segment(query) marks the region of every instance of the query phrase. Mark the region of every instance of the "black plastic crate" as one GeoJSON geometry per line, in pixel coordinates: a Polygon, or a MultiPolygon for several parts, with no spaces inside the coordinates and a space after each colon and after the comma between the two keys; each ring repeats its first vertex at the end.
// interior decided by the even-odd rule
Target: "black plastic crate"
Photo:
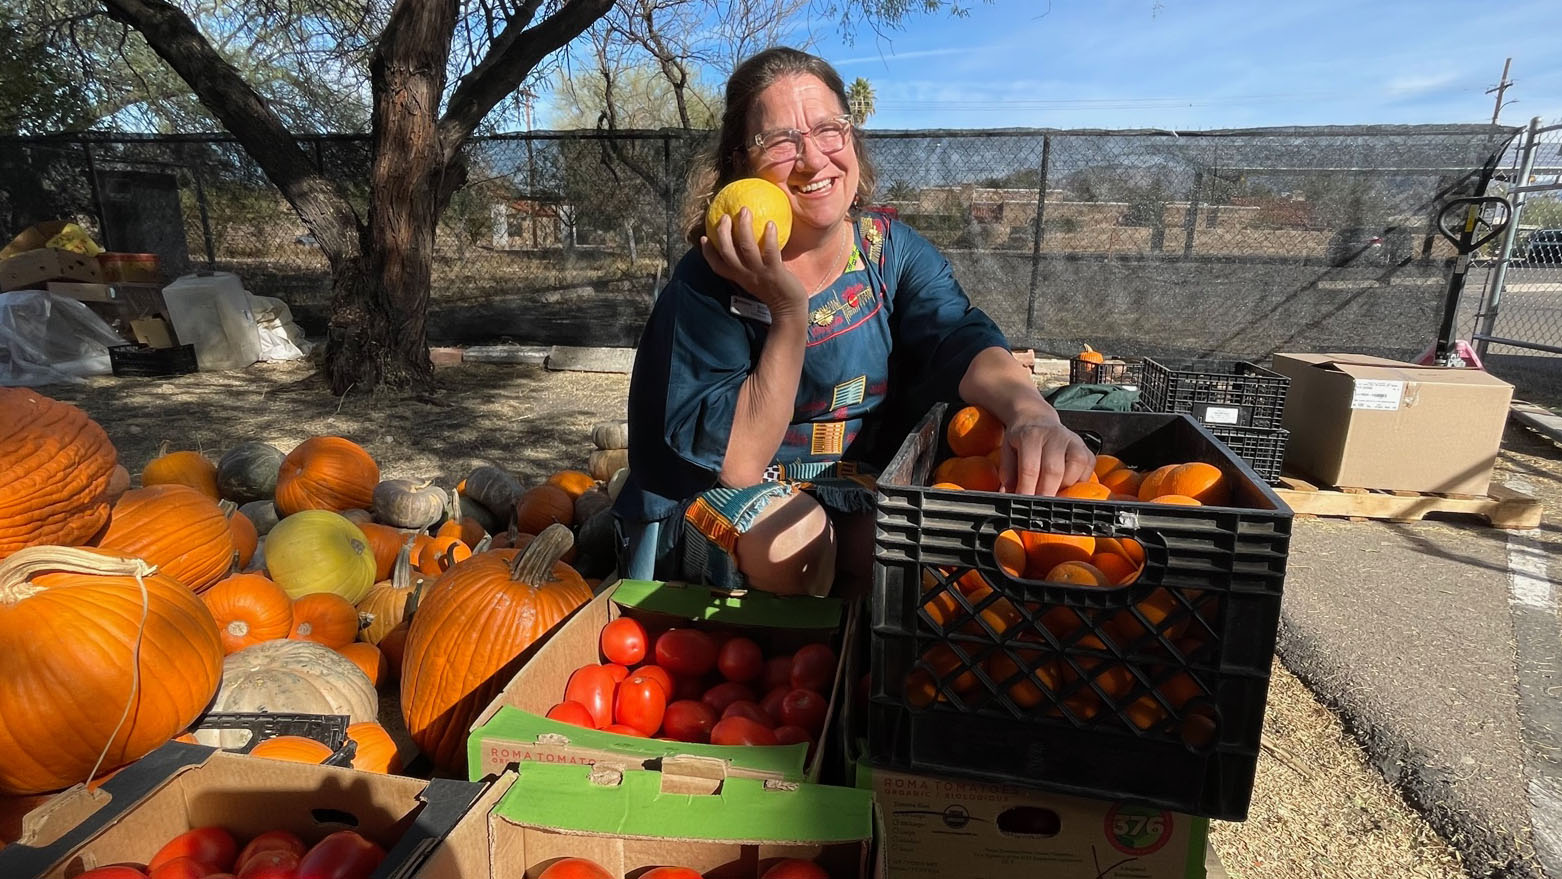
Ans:
{"type": "Polygon", "coordinates": [[[1252,428],[1232,427],[1212,425],[1205,425],[1212,435],[1224,443],[1237,455],[1247,462],[1259,477],[1271,485],[1279,484],[1289,432],[1282,428],[1252,428]]]}
{"type": "Polygon", "coordinates": [[[1282,427],[1282,414],[1290,378],[1246,361],[1194,360],[1159,360],[1144,358],[1140,385],[1141,395],[1136,407],[1140,412],[1187,413],[1202,423],[1226,426],[1277,428],[1282,427]]]}
{"type": "Polygon", "coordinates": [[[199,371],[193,344],[189,344],[168,348],[154,348],[133,344],[108,347],[112,374],[121,377],[152,377],[190,374],[199,371]]]}
{"type": "Polygon", "coordinates": [[[242,745],[228,749],[247,754],[261,741],[283,735],[300,736],[320,742],[333,750],[332,756],[321,762],[325,765],[348,767],[356,754],[356,743],[349,739],[346,732],[349,720],[347,716],[285,713],[231,713],[213,712],[202,716],[195,726],[194,731],[244,730],[251,734],[242,745]]]}
{"type": "Polygon", "coordinates": [[[1097,364],[1075,358],[1070,360],[1069,384],[1101,384],[1138,385],[1141,380],[1143,361],[1138,359],[1113,359],[1097,364]]]}
{"type": "Polygon", "coordinates": [[[1190,814],[1240,821],[1247,812],[1257,760],[1291,531],[1291,511],[1249,467],[1187,415],[1084,411],[1059,413],[1068,427],[1100,436],[1103,451],[1141,468],[1201,460],[1220,468],[1232,488],[1233,506],[1182,507],[1146,502],[1091,501],[924,487],[934,464],[949,454],[944,442],[945,406],[939,404],[915,429],[879,479],[869,721],[869,757],[906,770],[1032,785],[1098,798],[1140,800],[1190,814]],[[1133,539],[1145,550],[1144,570],[1132,585],[1109,589],[1020,580],[1003,573],[993,557],[998,535],[1007,529],[1133,539]]]}

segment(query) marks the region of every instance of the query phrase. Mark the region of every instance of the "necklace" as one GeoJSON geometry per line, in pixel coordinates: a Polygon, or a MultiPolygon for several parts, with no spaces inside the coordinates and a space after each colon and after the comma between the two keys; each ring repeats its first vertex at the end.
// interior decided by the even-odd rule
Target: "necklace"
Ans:
{"type": "Polygon", "coordinates": [[[850,233],[850,225],[847,224],[847,234],[843,238],[840,248],[832,262],[828,263],[821,278],[810,292],[810,296],[816,295],[820,292],[837,276],[840,265],[852,237],[850,233]]]}

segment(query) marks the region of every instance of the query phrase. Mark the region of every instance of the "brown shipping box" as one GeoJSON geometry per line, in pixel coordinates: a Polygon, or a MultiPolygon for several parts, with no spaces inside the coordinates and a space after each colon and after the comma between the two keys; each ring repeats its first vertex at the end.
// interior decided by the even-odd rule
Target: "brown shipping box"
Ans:
{"type": "Polygon", "coordinates": [[[95,867],[124,862],[145,863],[172,837],[196,827],[216,825],[231,831],[240,843],[269,830],[290,830],[310,845],[338,830],[354,830],[385,848],[388,854],[379,876],[418,864],[444,838],[449,859],[487,864],[485,842],[456,837],[452,829],[473,811],[487,812],[498,799],[492,786],[448,779],[427,780],[251,757],[188,744],[170,743],[127,767],[94,791],[79,786],[54,797],[24,818],[22,837],[0,851],[0,875],[8,879],[63,879],[95,867]]]}
{"type": "Polygon", "coordinates": [[[97,283],[102,281],[101,267],[95,257],[53,248],[39,248],[14,255],[0,263],[0,292],[28,289],[42,289],[46,282],[54,280],[97,283]]]}
{"type": "Polygon", "coordinates": [[[1363,354],[1274,354],[1272,369],[1290,378],[1283,423],[1290,432],[1284,463],[1295,472],[1333,486],[1375,489],[1486,495],[1500,445],[1513,387],[1481,370],[1422,366],[1363,354]]]}

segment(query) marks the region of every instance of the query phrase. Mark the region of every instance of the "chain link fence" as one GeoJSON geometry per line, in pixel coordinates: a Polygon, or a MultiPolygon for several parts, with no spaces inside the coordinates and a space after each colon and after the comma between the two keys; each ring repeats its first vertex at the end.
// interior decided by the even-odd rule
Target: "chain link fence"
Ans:
{"type": "MultiPolygon", "coordinates": [[[[1258,357],[1286,349],[1357,351],[1406,358],[1420,353],[1436,335],[1454,252],[1433,230],[1436,211],[1445,198],[1482,192],[1516,129],[1469,125],[1278,128],[1216,132],[1013,130],[868,131],[867,152],[879,170],[875,206],[892,211],[939,246],[973,301],[993,316],[1015,345],[1071,354],[1085,342],[1114,355],[1258,357]]],[[[690,160],[711,141],[707,131],[549,132],[475,139],[467,146],[468,182],[453,198],[438,227],[429,327],[434,341],[633,345],[668,267],[683,255],[682,203],[690,160]]],[[[235,142],[217,137],[78,136],[0,142],[0,234],[46,219],[70,217],[87,224],[110,249],[158,252],[169,275],[206,266],[238,273],[253,292],[285,299],[308,331],[323,328],[331,290],[325,261],[301,222],[235,142]]],[[[364,207],[369,151],[363,138],[335,136],[300,141],[320,168],[364,207]]]]}

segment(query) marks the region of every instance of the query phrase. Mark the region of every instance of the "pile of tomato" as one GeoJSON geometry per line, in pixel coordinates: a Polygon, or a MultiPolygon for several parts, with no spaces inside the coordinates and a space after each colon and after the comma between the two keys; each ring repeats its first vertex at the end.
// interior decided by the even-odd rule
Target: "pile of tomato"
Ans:
{"type": "Polygon", "coordinates": [[[122,864],[97,868],[78,875],[75,879],[367,879],[386,857],[382,847],[351,830],[329,834],[311,847],[290,831],[275,830],[258,835],[241,848],[233,834],[221,827],[201,827],[182,833],[163,845],[146,864],[122,864]]]}
{"type": "MultiPolygon", "coordinates": [[[[538,879],[617,879],[612,874],[594,862],[583,858],[564,858],[552,864],[539,875],[538,879]]],[[[799,859],[784,859],[771,866],[761,875],[761,879],[830,879],[828,873],[811,861],[799,859]]],[[[638,879],[704,879],[699,872],[685,867],[666,866],[654,868],[639,875],[638,879]]]]}
{"type": "Polygon", "coordinates": [[[767,656],[757,641],[743,635],[674,626],[652,637],[637,619],[622,616],[605,625],[599,638],[604,664],[583,666],[572,673],[561,701],[546,713],[551,719],[623,735],[722,745],[817,744],[824,729],[838,659],[833,650],[824,643],[807,644],[793,653],[767,656]]]}

